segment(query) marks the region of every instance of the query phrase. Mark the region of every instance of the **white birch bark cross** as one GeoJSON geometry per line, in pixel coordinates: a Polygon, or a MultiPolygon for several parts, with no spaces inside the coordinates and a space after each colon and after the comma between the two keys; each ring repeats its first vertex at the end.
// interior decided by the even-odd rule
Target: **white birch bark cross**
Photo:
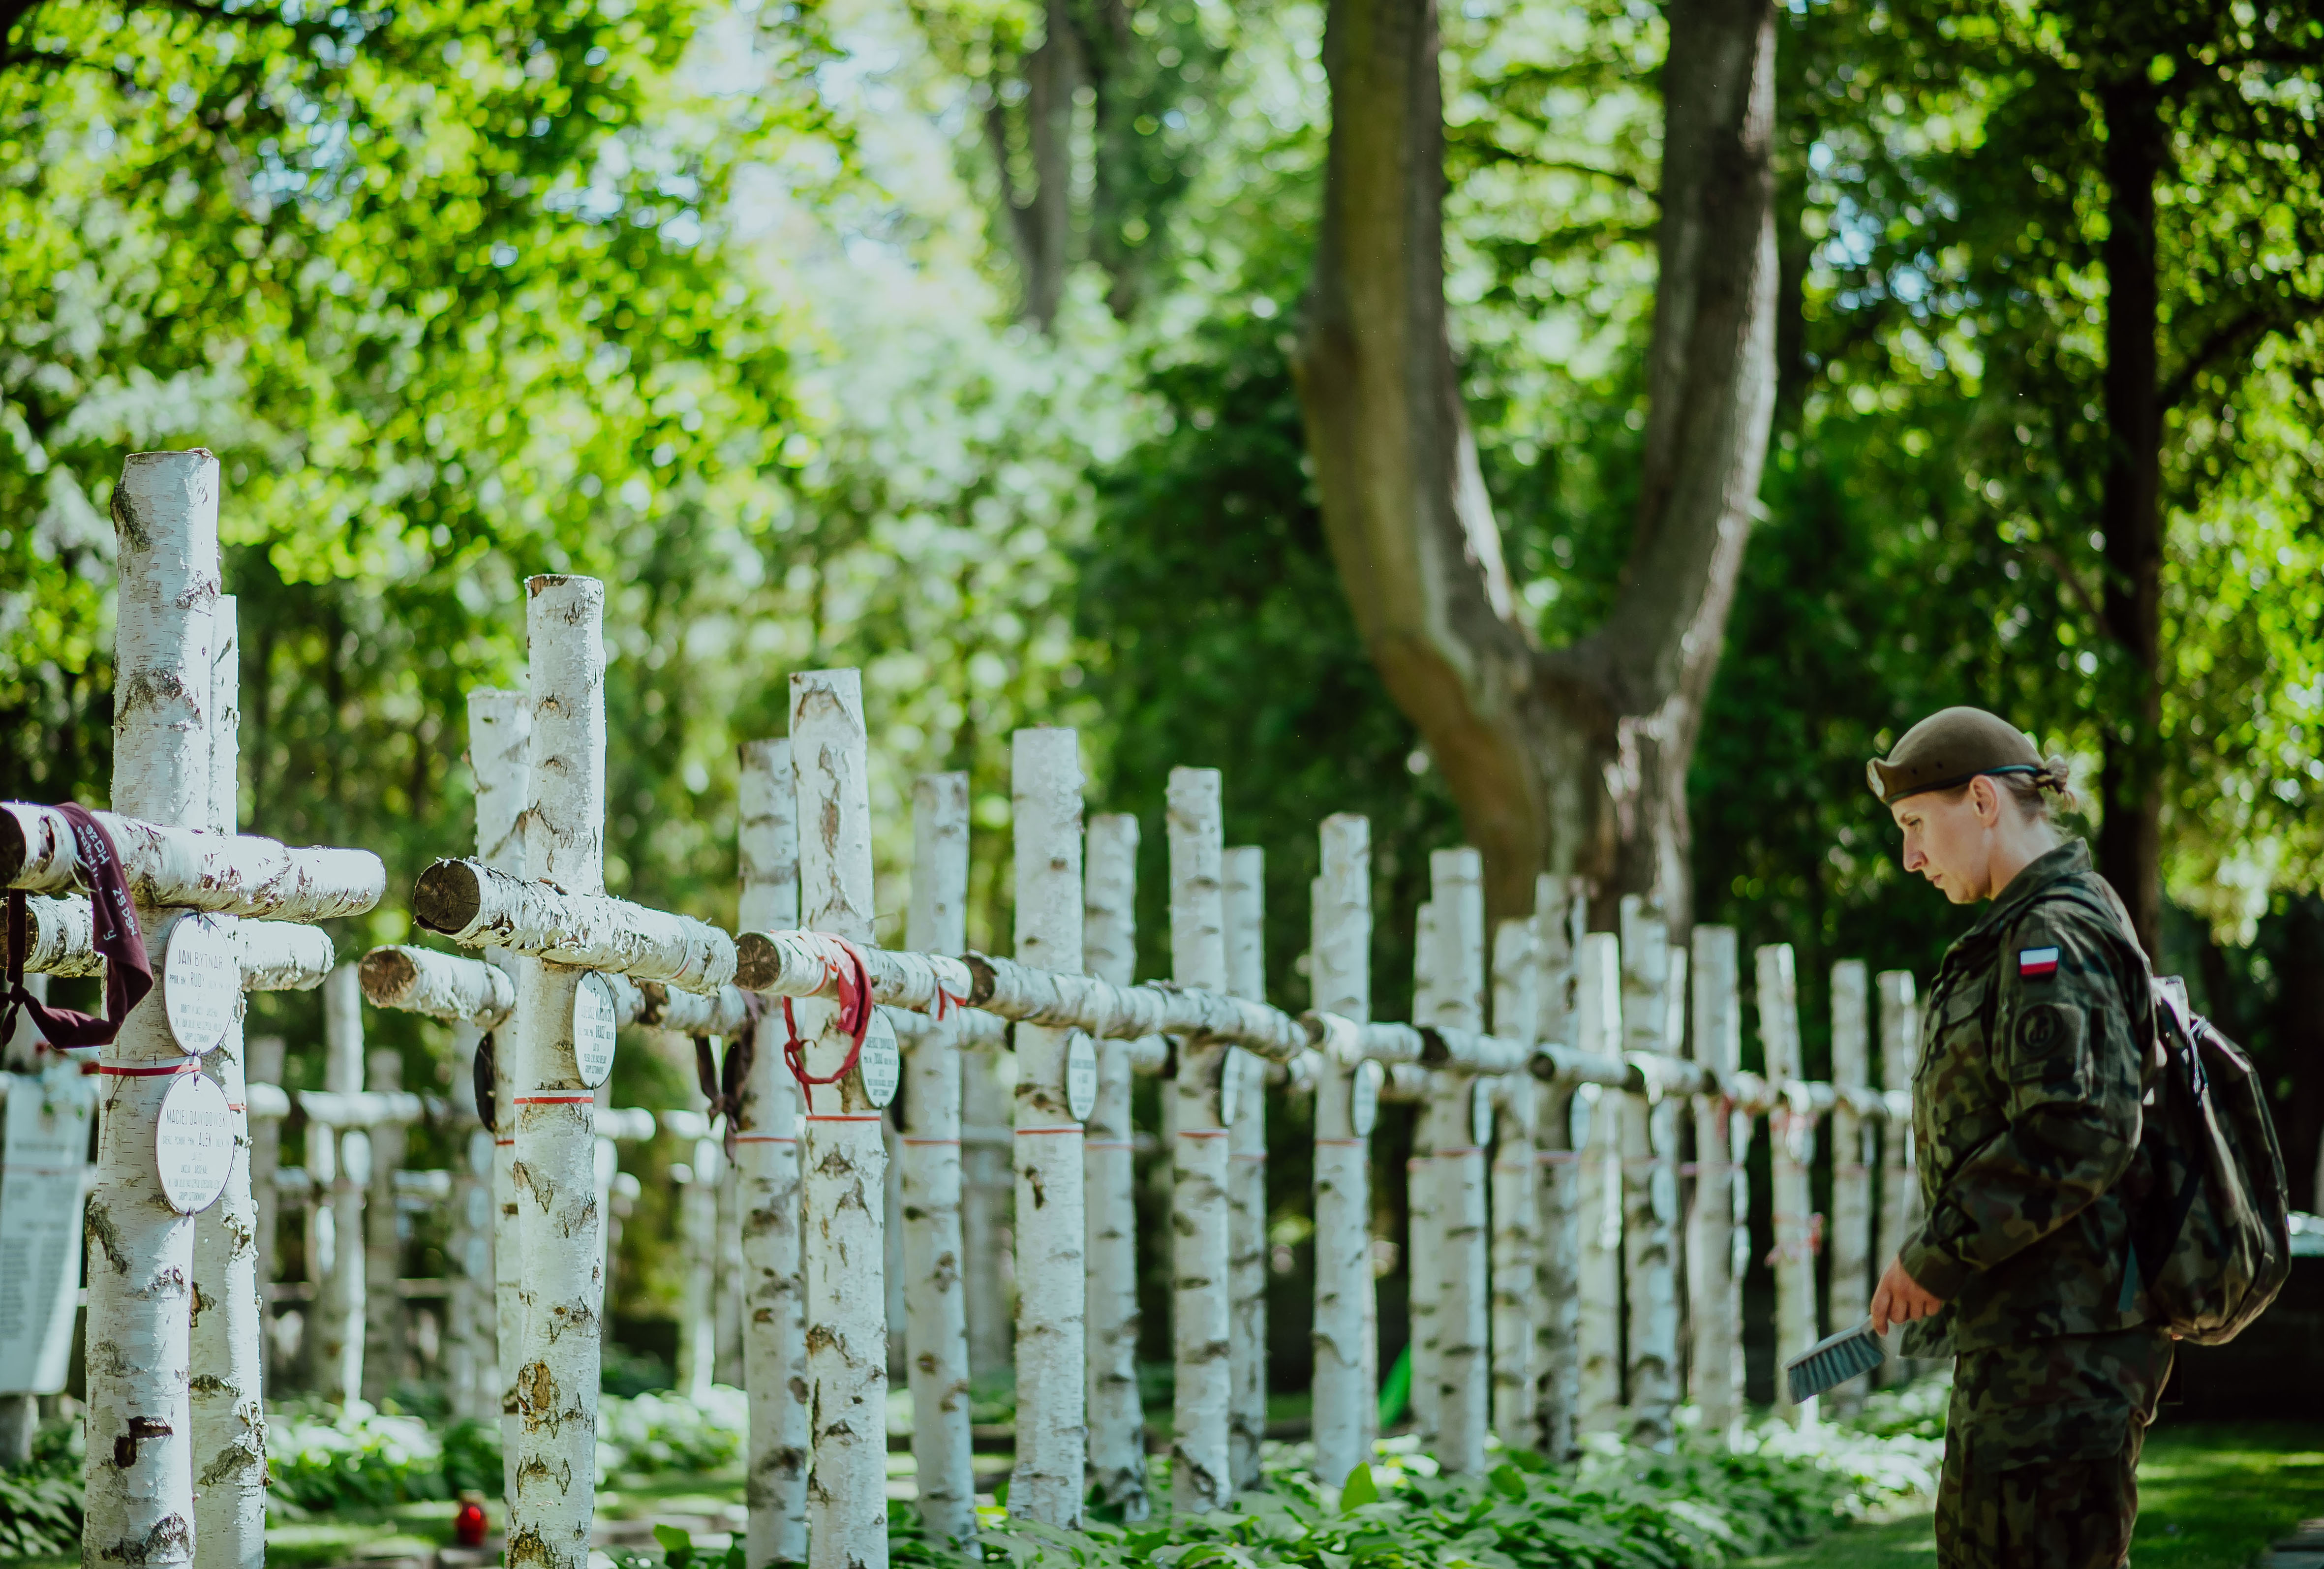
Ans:
{"type": "MultiPolygon", "coordinates": [[[[247,1109],[240,1044],[232,1019],[220,1040],[180,1043],[168,1020],[166,982],[134,1008],[95,1066],[105,1082],[96,1186],[88,1202],[88,1363],[84,1551],[89,1562],[137,1562],[155,1569],[195,1561],[197,1466],[219,1495],[200,1518],[210,1529],[201,1562],[241,1569],[263,1562],[263,1409],[259,1403],[257,1266],[249,1214],[247,1109]],[[156,1142],[161,1104],[180,1075],[224,1047],[213,1068],[225,1092],[236,1147],[220,1273],[235,1303],[205,1346],[226,1363],[201,1371],[226,1387],[196,1429],[193,1309],[198,1220],[171,1207],[163,1191],[156,1142]]],[[[218,461],[200,449],[131,455],[111,501],[119,537],[113,810],[97,814],[118,851],[151,959],[163,971],[171,930],[192,912],[305,923],[368,910],[384,890],[378,857],[354,850],[290,850],[271,840],[230,833],[234,770],[217,756],[212,725],[233,689],[218,690],[218,461]]],[[[86,882],[61,813],[40,806],[0,806],[0,885],[51,896],[69,894],[86,882]]],[[[69,911],[48,907],[55,933],[77,927],[69,911]]],[[[286,938],[294,972],[309,938],[286,938]]]]}
{"type": "Polygon", "coordinates": [[[576,1043],[576,1006],[592,971],[714,993],[733,977],[733,940],[708,924],[606,896],[603,878],[605,750],[604,586],[593,578],[546,575],[527,580],[530,706],[522,878],[475,859],[439,861],[419,878],[412,899],[417,923],[466,946],[503,948],[532,962],[517,966],[515,1052],[504,1115],[512,1121],[521,1263],[509,1508],[509,1559],[550,1569],[586,1569],[593,1518],[598,1373],[603,1335],[603,1234],[594,1089],[610,1061],[598,1042],[576,1043]]]}

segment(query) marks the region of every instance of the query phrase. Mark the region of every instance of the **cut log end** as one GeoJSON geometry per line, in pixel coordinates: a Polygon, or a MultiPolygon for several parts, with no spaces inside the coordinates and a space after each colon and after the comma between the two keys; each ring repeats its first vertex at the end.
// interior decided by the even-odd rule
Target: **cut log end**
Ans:
{"type": "Polygon", "coordinates": [[[0,887],[13,888],[22,875],[30,858],[25,820],[14,811],[0,812],[0,887]]]}
{"type": "Polygon", "coordinates": [[[398,1007],[419,981],[419,964],[410,954],[400,947],[391,946],[375,949],[366,954],[359,963],[359,981],[364,996],[374,1006],[387,1008],[398,1007]]]}
{"type": "Polygon", "coordinates": [[[455,860],[440,860],[424,871],[415,883],[412,903],[414,918],[423,928],[445,934],[456,934],[467,928],[482,909],[483,889],[475,869],[470,863],[455,860]]]}
{"type": "Polygon", "coordinates": [[[779,977],[782,966],[779,951],[771,937],[763,932],[745,931],[735,938],[737,959],[735,984],[746,991],[759,991],[774,983],[779,977]]]}
{"type": "Polygon", "coordinates": [[[967,1003],[971,1008],[980,1007],[991,1001],[997,987],[996,972],[989,960],[980,954],[971,954],[964,956],[964,963],[971,978],[971,989],[967,1003]]]}

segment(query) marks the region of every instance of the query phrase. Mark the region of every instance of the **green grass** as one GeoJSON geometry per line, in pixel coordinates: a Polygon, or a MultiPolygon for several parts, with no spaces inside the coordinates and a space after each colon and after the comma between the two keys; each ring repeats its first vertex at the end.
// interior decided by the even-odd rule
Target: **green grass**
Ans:
{"type": "MultiPolygon", "coordinates": [[[[2243,1569],[2258,1551],[2301,1519],[2324,1517],[2324,1425],[2291,1423],[2171,1424],[2167,1417],[2149,1437],[2140,1468],[2141,1513],[2132,1559],[2137,1569],[2243,1569]]],[[[1753,1561],[1757,1569],[1931,1569],[1935,1561],[1928,1516],[1849,1528],[1808,1547],[1753,1561]]]]}

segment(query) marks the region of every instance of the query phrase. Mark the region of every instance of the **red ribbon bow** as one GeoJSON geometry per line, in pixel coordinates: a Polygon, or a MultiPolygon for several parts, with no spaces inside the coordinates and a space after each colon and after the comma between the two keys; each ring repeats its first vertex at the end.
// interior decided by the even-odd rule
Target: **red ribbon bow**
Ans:
{"type": "Polygon", "coordinates": [[[74,834],[78,862],[91,887],[94,946],[106,960],[106,1013],[103,1018],[45,1005],[23,983],[23,967],[29,946],[27,895],[14,889],[7,893],[5,1007],[0,1007],[0,1042],[11,1037],[20,1006],[51,1046],[69,1050],[111,1044],[129,1013],[152,989],[152,974],[117,851],[108,833],[89,810],[73,802],[57,807],[74,834]]]}
{"type": "Polygon", "coordinates": [[[845,939],[825,934],[822,939],[827,946],[824,959],[826,975],[838,992],[840,1027],[853,1037],[849,1052],[837,1069],[825,1077],[808,1075],[804,1060],[805,1044],[798,1031],[789,996],[781,1000],[787,1038],[783,1049],[786,1065],[806,1097],[810,1085],[837,1084],[857,1063],[867,1034],[874,1006],[867,964],[859,951],[845,939]],[[847,962],[845,967],[829,949],[835,947],[847,962]]]}

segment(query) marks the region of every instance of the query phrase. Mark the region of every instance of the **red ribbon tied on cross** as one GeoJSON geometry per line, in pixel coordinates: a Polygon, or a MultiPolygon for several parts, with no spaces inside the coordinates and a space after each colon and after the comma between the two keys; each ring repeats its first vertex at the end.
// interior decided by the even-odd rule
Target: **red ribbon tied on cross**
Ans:
{"type": "Polygon", "coordinates": [[[96,951],[106,959],[106,1014],[101,1018],[69,1010],[49,1008],[23,984],[23,968],[29,946],[27,898],[22,891],[10,890],[6,900],[5,1006],[0,1008],[0,1042],[10,1038],[20,1006],[51,1047],[68,1049],[110,1045],[129,1013],[152,989],[152,974],[116,846],[90,810],[72,802],[56,808],[73,832],[78,865],[91,890],[92,936],[96,951]]]}
{"type": "Polygon", "coordinates": [[[867,1035],[874,1005],[868,967],[860,951],[847,940],[829,934],[815,934],[824,946],[823,959],[826,977],[837,993],[840,1028],[851,1036],[851,1047],[845,1058],[832,1074],[821,1077],[807,1074],[804,1056],[806,1046],[798,1030],[789,996],[781,1001],[787,1038],[783,1049],[786,1065],[805,1097],[810,1085],[836,1084],[856,1065],[867,1035]]]}

